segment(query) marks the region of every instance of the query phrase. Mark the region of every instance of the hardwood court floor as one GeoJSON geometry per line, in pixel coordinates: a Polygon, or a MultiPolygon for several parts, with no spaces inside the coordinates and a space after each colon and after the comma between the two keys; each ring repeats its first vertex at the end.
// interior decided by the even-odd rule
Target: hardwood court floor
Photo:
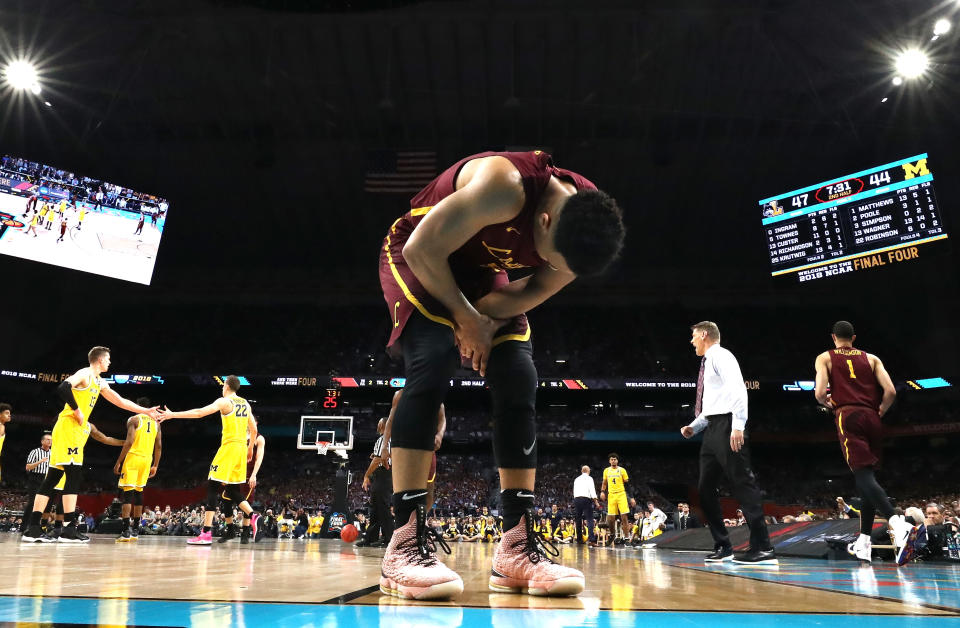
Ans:
{"type": "MultiPolygon", "coordinates": [[[[116,544],[111,537],[95,535],[88,545],[20,545],[18,534],[0,536],[0,621],[39,621],[37,600],[97,600],[96,623],[127,624],[132,610],[152,600],[167,602],[216,603],[235,615],[243,607],[249,622],[253,612],[249,603],[292,605],[301,610],[304,604],[364,607],[381,617],[388,610],[406,607],[425,612],[456,608],[462,620],[467,609],[516,609],[594,614],[623,611],[635,612],[638,624],[645,610],[672,615],[679,612],[743,614],[854,615],[916,621],[937,616],[938,625],[960,625],[960,565],[911,565],[901,569],[884,563],[861,569],[855,562],[782,559],[779,569],[703,565],[702,554],[624,549],[588,549],[575,546],[562,546],[562,562],[585,571],[588,588],[577,598],[543,598],[495,593],[486,589],[493,546],[485,544],[455,544],[445,562],[463,575],[466,592],[454,602],[414,603],[381,596],[376,590],[382,549],[356,549],[337,540],[273,540],[242,546],[236,541],[209,547],[186,546],[184,537],[142,537],[138,543],[116,544]]],[[[59,608],[82,614],[82,607],[62,603],[59,608]]],[[[155,625],[138,616],[138,625],[155,625]]]]}

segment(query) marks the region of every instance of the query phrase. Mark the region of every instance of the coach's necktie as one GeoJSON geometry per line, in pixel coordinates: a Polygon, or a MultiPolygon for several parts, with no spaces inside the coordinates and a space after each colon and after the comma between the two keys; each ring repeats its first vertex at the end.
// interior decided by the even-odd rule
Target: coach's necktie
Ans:
{"type": "Polygon", "coordinates": [[[702,410],[703,393],[704,385],[705,356],[702,358],[697,381],[697,390],[694,414],[694,417],[698,417],[702,410]]]}

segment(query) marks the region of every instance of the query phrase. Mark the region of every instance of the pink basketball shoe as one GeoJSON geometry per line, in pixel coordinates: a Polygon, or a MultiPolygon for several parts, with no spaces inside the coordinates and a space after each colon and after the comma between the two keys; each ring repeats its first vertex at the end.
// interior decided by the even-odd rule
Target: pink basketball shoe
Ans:
{"type": "Polygon", "coordinates": [[[205,532],[201,531],[198,535],[187,540],[187,543],[193,545],[211,545],[212,541],[212,532],[210,531],[205,532]]]}
{"type": "Polygon", "coordinates": [[[388,545],[382,562],[380,584],[381,593],[402,598],[422,600],[431,599],[448,599],[463,593],[463,582],[459,575],[440,562],[436,556],[438,544],[448,555],[451,551],[440,535],[426,526],[425,505],[419,505],[406,524],[396,529],[388,545]]]}
{"type": "Polygon", "coordinates": [[[500,543],[495,550],[489,586],[492,591],[503,592],[525,593],[536,596],[572,596],[581,593],[585,586],[583,572],[554,563],[550,557],[559,556],[559,551],[551,542],[544,540],[540,534],[532,530],[533,513],[529,509],[516,526],[505,532],[500,543]]]}

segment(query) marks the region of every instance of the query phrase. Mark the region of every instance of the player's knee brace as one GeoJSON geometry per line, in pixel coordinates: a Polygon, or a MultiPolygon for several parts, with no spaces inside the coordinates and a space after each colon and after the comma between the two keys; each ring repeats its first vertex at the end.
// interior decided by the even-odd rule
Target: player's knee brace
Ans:
{"type": "Polygon", "coordinates": [[[219,505],[220,511],[225,514],[228,513],[232,513],[234,505],[232,500],[228,499],[222,496],[219,505]]]}
{"type": "Polygon", "coordinates": [[[130,492],[133,493],[132,498],[132,506],[143,506],[143,492],[135,490],[130,492]]]}
{"type": "Polygon", "coordinates": [[[65,473],[63,469],[58,469],[53,467],[49,467],[43,481],[37,491],[37,494],[43,495],[49,498],[52,496],[55,487],[63,477],[65,473]]]}
{"type": "Polygon", "coordinates": [[[252,512],[248,513],[244,512],[242,513],[243,519],[248,520],[252,518],[252,512]]]}
{"type": "Polygon", "coordinates": [[[532,469],[537,467],[536,414],[535,407],[537,383],[537,373],[532,358],[532,346],[530,342],[508,341],[495,347],[491,353],[487,368],[487,382],[491,390],[493,417],[493,447],[496,464],[499,468],[518,469],[532,469]]]}
{"type": "Polygon", "coordinates": [[[133,505],[134,501],[134,495],[135,491],[131,490],[125,490],[123,493],[123,497],[122,502],[125,504],[133,505]]]}
{"type": "Polygon", "coordinates": [[[220,495],[223,490],[223,484],[214,480],[208,480],[208,487],[206,504],[206,508],[208,511],[212,511],[216,509],[220,500],[220,495]]]}
{"type": "Polygon", "coordinates": [[[405,386],[395,413],[391,436],[392,447],[433,451],[437,424],[436,417],[449,385],[449,381],[459,363],[459,353],[456,348],[452,329],[444,325],[435,323],[416,313],[410,320],[401,338],[406,374],[405,386]]]}
{"type": "Polygon", "coordinates": [[[244,496],[239,487],[239,485],[233,484],[229,484],[225,486],[224,493],[228,499],[238,506],[244,500],[244,496]]]}
{"type": "Polygon", "coordinates": [[[82,468],[78,465],[68,465],[64,467],[64,472],[66,476],[63,492],[64,494],[73,495],[79,493],[80,485],[82,477],[82,468]]]}

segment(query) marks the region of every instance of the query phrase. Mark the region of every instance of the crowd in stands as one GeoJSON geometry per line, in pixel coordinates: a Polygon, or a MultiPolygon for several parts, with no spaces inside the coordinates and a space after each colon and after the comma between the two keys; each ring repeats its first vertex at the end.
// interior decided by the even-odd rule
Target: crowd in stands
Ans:
{"type": "MultiPolygon", "coordinates": [[[[240,307],[214,299],[190,304],[190,308],[161,302],[152,306],[154,320],[163,320],[163,332],[177,339],[176,343],[144,342],[142,322],[119,306],[116,315],[106,315],[90,322],[89,337],[142,340],[129,349],[123,342],[110,341],[117,352],[116,358],[129,372],[214,373],[229,370],[262,373],[359,376],[401,376],[403,366],[386,355],[385,346],[391,327],[388,311],[376,298],[350,304],[350,308],[299,302],[278,302],[269,298],[240,307]],[[237,342],[224,344],[216,332],[223,320],[233,329],[243,331],[237,342]]],[[[607,306],[599,318],[594,307],[550,303],[530,314],[535,362],[541,378],[629,378],[638,377],[694,380],[698,362],[689,347],[688,320],[695,316],[669,308],[607,306]]],[[[739,322],[740,313],[720,313],[724,344],[734,352],[746,378],[813,379],[813,358],[826,347],[830,337],[820,329],[809,329],[809,338],[797,341],[810,349],[806,352],[768,350],[780,341],[776,326],[759,326],[739,322]]],[[[874,338],[872,344],[882,346],[885,362],[894,379],[913,377],[921,367],[900,348],[903,343],[874,338]]],[[[42,369],[56,368],[66,354],[84,355],[88,348],[83,340],[66,333],[54,350],[34,356],[35,363],[18,366],[42,369]]],[[[473,371],[463,370],[460,376],[471,377],[473,371]]]]}

